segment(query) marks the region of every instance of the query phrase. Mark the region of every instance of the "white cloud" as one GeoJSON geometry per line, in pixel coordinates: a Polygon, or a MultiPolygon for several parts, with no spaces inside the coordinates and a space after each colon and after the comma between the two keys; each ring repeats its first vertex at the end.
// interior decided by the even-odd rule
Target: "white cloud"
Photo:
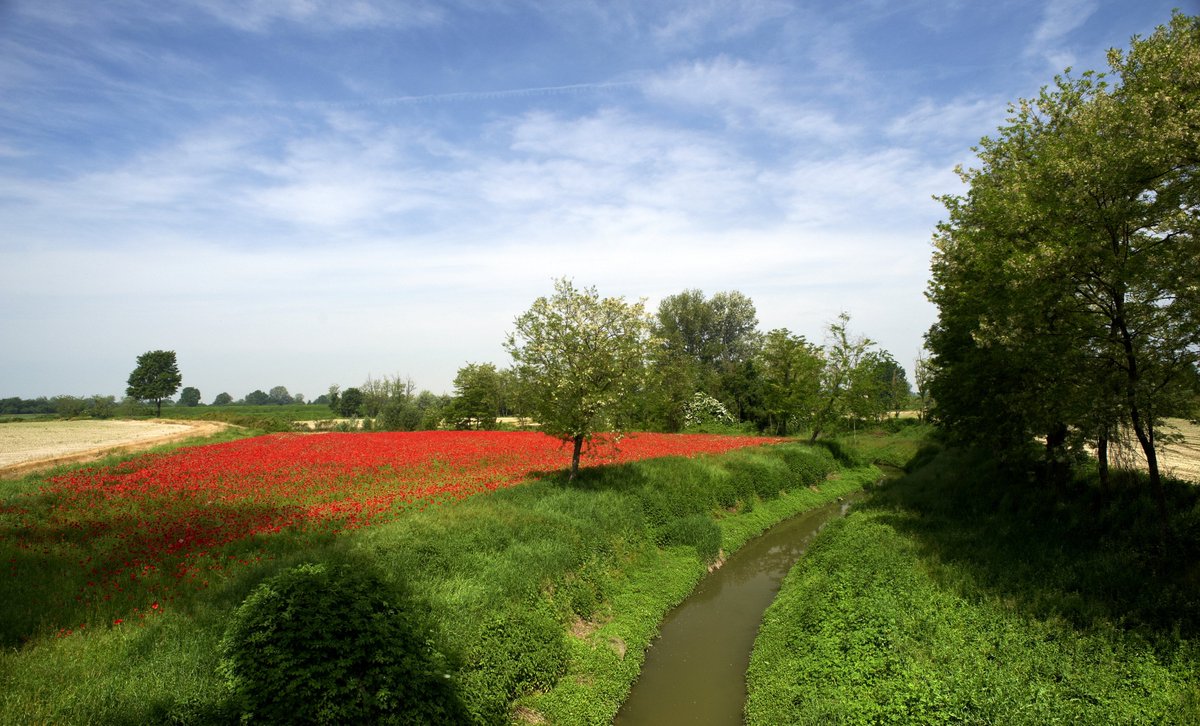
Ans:
{"type": "Polygon", "coordinates": [[[749,34],[763,24],[787,16],[795,10],[791,4],[775,0],[691,0],[667,14],[662,23],[655,28],[654,35],[659,42],[672,46],[676,45],[689,46],[711,39],[727,39],[749,34]]]}
{"type": "Polygon", "coordinates": [[[318,30],[388,26],[393,27],[421,27],[439,24],[445,15],[438,5],[421,1],[407,2],[381,2],[369,0],[191,0],[197,8],[224,23],[241,30],[259,32],[268,30],[278,23],[302,24],[318,30]]]}
{"type": "Polygon", "coordinates": [[[947,102],[937,102],[929,98],[922,98],[906,113],[893,119],[886,127],[886,134],[895,139],[923,143],[943,141],[960,146],[964,137],[972,144],[980,137],[991,132],[1002,123],[1006,115],[1007,101],[999,98],[966,97],[954,99],[947,102]]]}
{"type": "Polygon", "coordinates": [[[756,127],[769,132],[793,138],[832,142],[843,141],[855,131],[853,125],[839,121],[833,113],[825,109],[795,102],[792,94],[786,91],[778,70],[764,68],[742,60],[721,56],[708,61],[699,61],[675,67],[666,72],[650,76],[643,81],[642,87],[648,98],[660,102],[713,111],[732,127],[756,127]]]}
{"type": "Polygon", "coordinates": [[[1026,58],[1044,58],[1051,72],[1059,72],[1074,62],[1074,55],[1063,48],[1065,38],[1073,31],[1082,25],[1095,13],[1099,6],[1097,0],[1050,0],[1045,5],[1041,19],[1031,36],[1024,52],[1026,58]]]}

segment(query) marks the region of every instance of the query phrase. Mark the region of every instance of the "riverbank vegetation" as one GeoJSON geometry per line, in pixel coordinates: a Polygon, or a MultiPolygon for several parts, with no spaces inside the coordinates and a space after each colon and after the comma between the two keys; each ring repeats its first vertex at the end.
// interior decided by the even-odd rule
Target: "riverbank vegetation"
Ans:
{"type": "Polygon", "coordinates": [[[1118,489],[1102,490],[1093,466],[1057,489],[999,466],[987,452],[943,451],[924,467],[884,488],[845,519],[832,524],[785,581],[779,597],[766,615],[752,658],[746,714],[750,724],[911,723],[1132,723],[1187,724],[1200,722],[1200,577],[1200,493],[1192,483],[1165,482],[1177,539],[1164,550],[1156,534],[1157,507],[1141,475],[1130,475],[1118,489]]]}
{"type": "MultiPolygon", "coordinates": [[[[198,501],[194,522],[181,520],[169,531],[131,529],[136,552],[121,550],[130,537],[103,536],[123,528],[137,511],[101,507],[101,522],[66,505],[65,494],[35,477],[6,484],[0,518],[3,527],[2,632],[0,722],[228,723],[263,706],[245,695],[279,681],[275,666],[253,654],[253,643],[308,642],[302,632],[281,633],[288,607],[331,607],[305,590],[305,583],[336,593],[377,593],[369,599],[332,605],[370,625],[383,612],[412,613],[394,628],[329,630],[320,647],[355,651],[345,640],[363,637],[409,649],[393,665],[429,690],[364,700],[355,716],[395,714],[426,698],[433,712],[464,714],[473,723],[505,723],[519,713],[554,723],[602,723],[611,718],[636,674],[644,651],[667,607],[682,599],[713,562],[774,521],[839,497],[878,476],[873,468],[844,471],[829,449],[790,443],[689,458],[672,457],[583,468],[569,487],[564,473],[442,504],[410,502],[399,512],[351,527],[330,507],[322,527],[260,527],[244,536],[194,549],[207,524],[240,512],[240,521],[312,510],[269,493],[235,502],[220,494],[198,501]]],[[[331,693],[358,699],[354,668],[324,668],[319,661],[296,676],[290,695],[313,705],[331,693]]],[[[133,474],[144,464],[152,475],[161,461],[133,457],[97,473],[108,483],[155,488],[133,474]]],[[[219,462],[219,450],[205,447],[179,452],[187,460],[219,462]]],[[[237,449],[257,441],[243,438],[225,445],[237,449]]]]}

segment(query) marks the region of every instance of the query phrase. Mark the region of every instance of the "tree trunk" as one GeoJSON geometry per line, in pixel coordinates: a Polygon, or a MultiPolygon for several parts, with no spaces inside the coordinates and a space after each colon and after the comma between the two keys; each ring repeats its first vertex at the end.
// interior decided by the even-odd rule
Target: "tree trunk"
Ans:
{"type": "Polygon", "coordinates": [[[1158,465],[1154,441],[1153,420],[1143,421],[1137,406],[1133,404],[1131,412],[1131,416],[1135,434],[1146,457],[1151,487],[1160,519],[1160,534],[1165,546],[1168,534],[1169,514],[1158,465]]]}
{"type": "Polygon", "coordinates": [[[1070,430],[1065,423],[1059,422],[1052,426],[1046,437],[1046,449],[1047,471],[1052,482],[1056,485],[1063,485],[1069,477],[1069,467],[1066,461],[1063,450],[1070,430]]]}
{"type": "Polygon", "coordinates": [[[1140,378],[1137,356],[1133,346],[1133,339],[1123,316],[1123,299],[1117,299],[1115,309],[1118,314],[1113,323],[1120,332],[1126,359],[1126,369],[1125,393],[1132,427],[1146,457],[1151,487],[1160,519],[1160,534],[1163,546],[1167,545],[1169,517],[1165,496],[1161,481],[1155,448],[1153,429],[1153,418],[1149,417],[1144,420],[1140,409],[1137,388],[1140,378]]]}
{"type": "Polygon", "coordinates": [[[582,434],[578,434],[573,437],[573,452],[571,466],[568,481],[568,483],[573,482],[576,477],[578,471],[584,437],[582,434]]]}
{"type": "Polygon", "coordinates": [[[1106,497],[1110,492],[1109,482],[1108,445],[1109,441],[1107,425],[1103,425],[1098,436],[1097,445],[1098,475],[1102,491],[1106,497]]]}

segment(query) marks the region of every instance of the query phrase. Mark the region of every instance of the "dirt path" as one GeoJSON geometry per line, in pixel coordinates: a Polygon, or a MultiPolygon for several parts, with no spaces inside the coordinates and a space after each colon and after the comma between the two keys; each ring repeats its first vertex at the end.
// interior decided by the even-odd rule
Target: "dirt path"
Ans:
{"type": "Polygon", "coordinates": [[[17,478],[31,472],[64,464],[90,461],[113,454],[135,452],[174,441],[215,434],[227,428],[229,424],[212,421],[179,421],[175,420],[133,421],[114,420],[110,421],[54,421],[0,424],[0,478],[17,478]]]}

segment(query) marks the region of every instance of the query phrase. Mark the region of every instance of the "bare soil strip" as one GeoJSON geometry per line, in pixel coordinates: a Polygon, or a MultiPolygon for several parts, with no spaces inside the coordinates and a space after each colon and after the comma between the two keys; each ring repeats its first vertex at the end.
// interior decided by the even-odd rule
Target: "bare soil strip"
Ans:
{"type": "Polygon", "coordinates": [[[0,424],[0,478],[15,478],[31,472],[64,464],[90,461],[117,453],[128,453],[175,441],[214,434],[228,428],[228,423],[209,421],[179,421],[171,420],[143,421],[110,420],[106,421],[44,421],[0,424]]]}

